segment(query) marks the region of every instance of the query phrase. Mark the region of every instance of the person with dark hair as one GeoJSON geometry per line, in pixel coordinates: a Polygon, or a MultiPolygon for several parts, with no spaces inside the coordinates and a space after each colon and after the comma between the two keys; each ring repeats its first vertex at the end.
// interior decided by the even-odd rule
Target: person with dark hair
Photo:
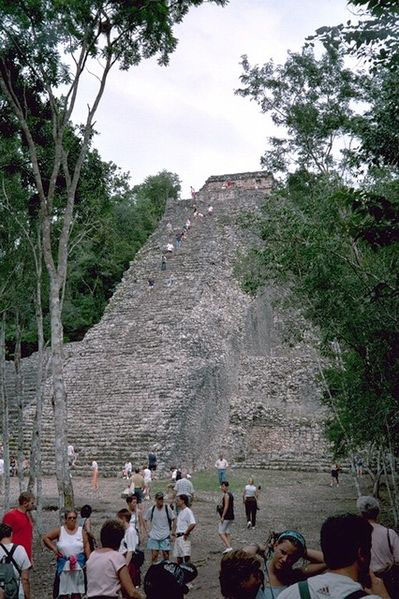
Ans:
{"type": "Polygon", "coordinates": [[[127,507],[131,515],[130,520],[130,527],[134,528],[138,538],[138,544],[142,542],[145,534],[146,528],[142,512],[141,511],[138,506],[138,496],[135,492],[134,494],[127,496],[126,499],[127,507]]]}
{"type": "Polygon", "coordinates": [[[92,513],[92,507],[87,504],[81,507],[80,513],[79,526],[80,526],[89,533],[91,532],[91,524],[90,517],[92,513]]]}
{"type": "Polygon", "coordinates": [[[135,587],[139,587],[141,581],[140,570],[136,565],[134,558],[135,553],[138,546],[138,536],[134,527],[130,526],[131,514],[127,507],[118,511],[117,515],[117,519],[121,521],[125,529],[125,534],[118,551],[125,557],[129,573],[135,587]]]}
{"type": "Polygon", "coordinates": [[[152,471],[153,475],[154,473],[157,468],[157,458],[154,450],[151,450],[148,455],[148,468],[152,471]]]}
{"type": "Polygon", "coordinates": [[[189,592],[188,583],[195,579],[198,573],[196,568],[192,563],[177,564],[164,559],[160,563],[151,565],[146,574],[144,581],[144,588],[146,595],[146,599],[183,599],[184,595],[189,592]]]}
{"type": "Polygon", "coordinates": [[[117,520],[107,520],[102,526],[100,534],[101,543],[102,547],[92,552],[87,562],[87,595],[89,599],[115,598],[119,597],[119,593],[122,588],[128,599],[143,599],[142,593],[135,589],[128,571],[125,559],[119,550],[122,541],[125,533],[125,529],[122,523],[117,520]]]}
{"type": "Polygon", "coordinates": [[[368,522],[359,516],[351,514],[345,514],[327,518],[321,529],[321,547],[327,567],[327,572],[313,577],[293,585],[281,592],[278,599],[300,599],[305,596],[311,599],[360,599],[364,597],[370,597],[388,599],[389,595],[381,579],[377,578],[369,569],[371,550],[371,538],[372,528],[368,522]]]}
{"type": "Polygon", "coordinates": [[[175,535],[176,525],[176,518],[175,513],[171,510],[169,506],[164,503],[164,494],[158,491],[155,495],[155,504],[146,511],[145,520],[150,528],[147,544],[147,548],[151,550],[151,555],[152,563],[156,563],[160,550],[164,560],[168,560],[171,547],[170,539],[172,534],[175,535]]]}
{"type": "MultiPolygon", "coordinates": [[[[323,558],[323,554],[319,551],[312,550],[307,548],[305,540],[302,534],[294,530],[287,530],[280,533],[272,533],[268,548],[270,557],[265,562],[265,578],[264,597],[267,599],[275,599],[284,589],[298,581],[322,572],[326,568],[323,558]],[[301,558],[311,563],[301,568],[293,568],[294,564],[301,558]]],[[[256,553],[261,553],[257,548],[256,553]]]]}
{"type": "Polygon", "coordinates": [[[339,478],[340,466],[338,463],[334,462],[331,466],[331,480],[330,485],[332,488],[335,484],[338,488],[339,484],[339,478]]]}
{"type": "Polygon", "coordinates": [[[32,562],[32,550],[33,524],[31,516],[31,512],[35,507],[35,497],[31,492],[25,491],[20,494],[18,500],[18,507],[6,513],[3,517],[3,523],[8,524],[12,529],[12,542],[16,544],[21,545],[25,548],[28,557],[32,562]]]}
{"type": "Polygon", "coordinates": [[[138,504],[142,503],[144,496],[144,486],[145,488],[144,478],[140,472],[140,470],[137,466],[134,470],[134,474],[132,475],[130,480],[131,484],[130,488],[137,497],[138,504]]]}
{"type": "Polygon", "coordinates": [[[227,599],[255,599],[263,584],[264,575],[262,569],[262,560],[256,555],[251,555],[245,551],[241,550],[234,550],[223,556],[222,561],[221,559],[219,578],[221,594],[227,599]]]}
{"type": "Polygon", "coordinates": [[[395,530],[387,528],[377,522],[380,510],[379,503],[377,499],[371,496],[360,496],[357,501],[357,507],[363,518],[367,520],[372,527],[372,539],[370,568],[378,577],[382,579],[391,597],[399,597],[398,577],[399,555],[399,537],[395,530]]]}
{"type": "Polygon", "coordinates": [[[29,558],[25,549],[22,545],[17,545],[12,542],[12,528],[3,522],[0,526],[0,563],[4,562],[12,564],[16,586],[19,584],[18,599],[30,599],[30,583],[29,576],[31,565],[29,558]]]}
{"type": "Polygon", "coordinates": [[[176,496],[176,503],[178,510],[176,529],[176,533],[171,536],[175,538],[174,549],[174,554],[179,564],[183,562],[189,562],[191,555],[191,545],[190,534],[197,524],[193,513],[189,506],[189,499],[187,495],[182,494],[176,496]]]}
{"type": "Polygon", "coordinates": [[[225,547],[223,553],[227,553],[232,550],[231,543],[231,528],[235,517],[234,514],[234,496],[229,490],[229,482],[224,480],[221,484],[221,489],[223,493],[221,504],[216,507],[219,514],[220,520],[218,531],[220,537],[225,547]]]}
{"type": "Polygon", "coordinates": [[[53,592],[54,599],[68,597],[71,595],[79,599],[85,594],[85,585],[84,568],[86,561],[90,554],[90,548],[86,531],[77,522],[77,512],[74,510],[65,511],[65,525],[52,529],[42,537],[43,542],[55,555],[57,559],[56,568],[56,574],[53,592]]]}

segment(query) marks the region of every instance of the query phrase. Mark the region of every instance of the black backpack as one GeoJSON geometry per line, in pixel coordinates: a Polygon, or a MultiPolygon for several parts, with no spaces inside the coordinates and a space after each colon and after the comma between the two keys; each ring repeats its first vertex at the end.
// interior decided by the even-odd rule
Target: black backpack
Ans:
{"type": "MultiPolygon", "coordinates": [[[[172,521],[169,515],[169,510],[167,505],[165,503],[164,506],[166,513],[167,518],[169,526],[170,531],[172,527],[172,521]]],[[[150,518],[150,520],[152,523],[154,511],[156,506],[154,505],[152,508],[150,518]]]]}

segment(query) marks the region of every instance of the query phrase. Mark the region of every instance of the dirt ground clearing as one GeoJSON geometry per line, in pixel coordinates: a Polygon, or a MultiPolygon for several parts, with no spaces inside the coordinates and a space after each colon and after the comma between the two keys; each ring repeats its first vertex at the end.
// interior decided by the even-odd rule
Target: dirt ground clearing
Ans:
{"type": "MultiPolygon", "coordinates": [[[[271,529],[281,531],[288,528],[297,529],[304,534],[309,547],[318,548],[320,524],[329,515],[346,511],[355,511],[356,492],[350,474],[341,475],[340,486],[334,489],[329,486],[330,478],[328,473],[281,472],[260,470],[252,472],[238,469],[229,472],[230,487],[235,496],[236,518],[233,531],[233,547],[237,548],[251,541],[263,542],[271,529]],[[262,487],[256,530],[247,530],[242,500],[242,490],[250,475],[254,476],[256,484],[262,487]]],[[[198,568],[199,574],[188,596],[192,599],[219,599],[218,570],[223,547],[217,533],[217,522],[216,505],[221,495],[216,480],[216,472],[193,475],[193,484],[198,491],[192,508],[198,523],[192,537],[192,561],[198,568]]],[[[91,490],[89,478],[74,478],[76,506],[80,508],[85,502],[93,506],[92,520],[96,537],[104,520],[115,515],[125,504],[120,495],[125,485],[120,478],[100,479],[100,490],[96,497],[91,490]]],[[[36,539],[34,549],[34,569],[32,573],[32,599],[51,599],[55,565],[55,558],[49,551],[42,548],[40,541],[36,539]]],[[[44,482],[45,506],[57,506],[56,482],[54,478],[46,478],[44,482]]],[[[44,514],[44,530],[58,525],[58,512],[46,510],[44,514]]],[[[14,505],[18,494],[17,480],[12,478],[12,500],[14,505]]],[[[166,490],[167,481],[155,481],[154,490],[166,490]]],[[[148,554],[142,570],[143,576],[148,566],[148,554]]],[[[368,492],[367,479],[363,478],[364,492],[368,492]]]]}

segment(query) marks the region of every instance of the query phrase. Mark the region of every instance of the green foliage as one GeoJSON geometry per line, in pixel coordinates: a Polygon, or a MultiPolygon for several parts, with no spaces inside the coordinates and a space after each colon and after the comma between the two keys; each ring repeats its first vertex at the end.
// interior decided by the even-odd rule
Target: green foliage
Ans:
{"type": "MultiPolygon", "coordinates": [[[[246,86],[237,92],[256,101],[265,113],[270,113],[275,124],[282,128],[284,137],[271,139],[272,150],[265,153],[264,164],[285,172],[285,177],[269,198],[260,217],[247,216],[245,224],[258,234],[259,242],[240,262],[237,271],[241,276],[243,288],[253,295],[270,280],[291,291],[290,305],[299,310],[320,331],[320,378],[324,391],[324,401],[330,409],[325,429],[337,455],[345,456],[354,449],[372,444],[389,452],[399,449],[399,413],[397,406],[399,387],[399,250],[398,150],[399,126],[398,120],[397,71],[392,68],[395,58],[391,53],[382,64],[374,42],[367,43],[362,23],[358,48],[365,46],[374,66],[373,77],[347,72],[343,65],[344,52],[352,49],[344,45],[342,37],[327,45],[327,54],[317,62],[308,46],[300,56],[290,54],[285,64],[276,66],[269,61],[262,67],[250,67],[246,57],[243,62],[244,74],[240,79],[246,86]],[[348,138],[355,142],[350,149],[346,149],[341,164],[329,153],[328,136],[348,138]],[[344,183],[356,179],[355,189],[344,183]],[[363,101],[357,114],[355,100],[363,101]],[[294,172],[288,173],[288,165],[294,166],[294,172]],[[341,166],[345,168],[345,181],[342,176],[341,166]],[[328,112],[331,104],[334,114],[328,112]]],[[[323,28],[322,39],[331,41],[331,28],[323,28]]],[[[394,18],[394,11],[383,18],[394,18]]],[[[388,53],[389,45],[384,37],[388,53]]]]}
{"type": "MultiPolygon", "coordinates": [[[[85,225],[87,229],[87,217],[88,199],[94,199],[98,206],[89,218],[93,225],[78,244],[74,245],[74,239],[79,239],[81,228],[77,227],[73,234],[72,240],[73,250],[66,290],[63,315],[65,340],[71,341],[81,339],[86,331],[101,318],[106,304],[132,259],[158,225],[163,215],[167,199],[177,199],[180,189],[179,176],[164,170],[157,175],[147,177],[143,183],[130,188],[128,178],[112,164],[99,162],[106,174],[106,179],[93,178],[94,171],[88,171],[89,185],[92,181],[96,182],[91,196],[86,194],[85,213],[85,225]],[[97,197],[92,194],[95,190],[97,197]]],[[[76,215],[80,218],[79,208],[76,215]]]]}
{"type": "Polygon", "coordinates": [[[324,26],[317,30],[316,34],[308,38],[312,44],[314,39],[318,39],[328,48],[339,49],[343,44],[348,52],[368,62],[375,72],[382,66],[391,70],[396,70],[399,65],[399,6],[396,0],[350,0],[350,5],[363,6],[371,12],[366,17],[354,22],[350,20],[346,23],[331,27],[324,26]]]}
{"type": "Polygon", "coordinates": [[[270,114],[274,124],[282,128],[285,136],[269,138],[269,148],[261,159],[262,166],[273,172],[286,172],[294,163],[303,168],[322,173],[329,172],[337,163],[336,147],[342,137],[352,132],[353,101],[359,97],[359,87],[361,76],[343,67],[343,55],[334,50],[325,53],[319,60],[315,58],[312,48],[306,48],[300,53],[288,53],[288,60],[282,65],[275,65],[271,59],[262,66],[251,66],[246,56],[242,57],[243,74],[239,77],[243,86],[235,93],[249,98],[259,105],[263,113],[270,114]]]}

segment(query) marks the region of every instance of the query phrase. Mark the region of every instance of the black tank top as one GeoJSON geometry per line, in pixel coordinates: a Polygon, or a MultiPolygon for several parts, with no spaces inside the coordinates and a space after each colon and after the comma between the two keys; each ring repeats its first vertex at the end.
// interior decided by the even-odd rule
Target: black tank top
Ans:
{"type": "MultiPolygon", "coordinates": [[[[226,520],[234,520],[234,497],[232,493],[228,491],[227,495],[229,496],[229,503],[227,511],[224,518],[226,520]]],[[[226,499],[225,495],[223,498],[223,502],[225,503],[226,499]]]]}

